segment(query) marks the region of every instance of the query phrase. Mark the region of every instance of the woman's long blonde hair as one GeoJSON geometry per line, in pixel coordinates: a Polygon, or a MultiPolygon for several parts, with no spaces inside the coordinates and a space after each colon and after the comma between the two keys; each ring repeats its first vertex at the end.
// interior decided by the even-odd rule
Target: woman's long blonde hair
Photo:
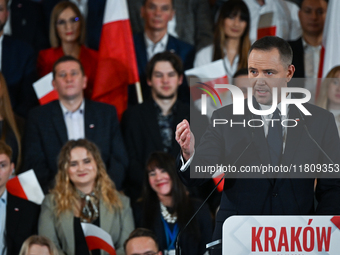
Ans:
{"type": "Polygon", "coordinates": [[[330,70],[325,78],[321,84],[320,88],[320,92],[316,102],[316,105],[320,107],[328,110],[329,106],[328,91],[330,85],[333,80],[332,78],[336,78],[336,76],[339,72],[340,74],[340,66],[335,66],[330,70]]]}
{"type": "Polygon", "coordinates": [[[21,143],[21,138],[15,119],[11,104],[6,82],[4,77],[2,73],[0,71],[0,114],[3,119],[3,125],[1,137],[1,140],[5,141],[9,129],[12,130],[15,136],[18,147],[18,155],[16,163],[15,161],[16,166],[15,166],[17,171],[20,167],[21,163],[22,150],[21,143]]]}
{"type": "Polygon", "coordinates": [[[70,157],[72,149],[77,148],[83,148],[87,150],[87,153],[91,154],[97,166],[97,176],[95,182],[95,190],[100,200],[101,198],[110,210],[122,210],[122,203],[119,197],[114,183],[107,174],[105,165],[101,157],[99,150],[95,144],[85,139],[80,139],[78,140],[69,140],[63,147],[59,155],[58,166],[58,172],[56,176],[56,186],[50,191],[54,196],[56,204],[56,213],[58,217],[63,212],[67,210],[73,210],[73,212],[79,212],[80,208],[76,207],[79,205],[79,196],[74,185],[70,179],[68,174],[68,170],[70,165],[70,157]]]}
{"type": "Polygon", "coordinates": [[[80,25],[80,34],[78,39],[78,43],[81,45],[84,44],[85,40],[85,31],[86,31],[84,18],[77,6],[73,3],[68,1],[63,1],[54,6],[51,14],[50,25],[50,29],[49,33],[50,41],[51,46],[56,48],[57,47],[61,46],[61,41],[56,28],[59,16],[65,9],[70,8],[73,10],[79,19],[80,25]]]}
{"type": "Polygon", "coordinates": [[[248,53],[251,45],[249,37],[250,23],[250,16],[249,11],[247,5],[243,1],[239,0],[230,0],[225,2],[220,9],[220,13],[217,21],[215,29],[214,42],[214,46],[213,61],[216,61],[225,57],[224,47],[225,48],[227,38],[224,31],[224,19],[234,17],[240,14],[242,20],[244,20],[247,24],[244,32],[241,37],[240,44],[238,50],[239,57],[238,70],[244,68],[248,68],[248,53]]]}

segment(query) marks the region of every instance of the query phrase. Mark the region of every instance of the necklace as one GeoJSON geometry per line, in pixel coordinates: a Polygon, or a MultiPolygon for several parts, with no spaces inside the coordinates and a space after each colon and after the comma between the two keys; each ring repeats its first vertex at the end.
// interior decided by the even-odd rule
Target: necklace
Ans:
{"type": "Polygon", "coordinates": [[[169,223],[175,223],[177,220],[177,216],[176,214],[172,215],[168,212],[167,208],[160,202],[161,213],[165,221],[169,223]]]}

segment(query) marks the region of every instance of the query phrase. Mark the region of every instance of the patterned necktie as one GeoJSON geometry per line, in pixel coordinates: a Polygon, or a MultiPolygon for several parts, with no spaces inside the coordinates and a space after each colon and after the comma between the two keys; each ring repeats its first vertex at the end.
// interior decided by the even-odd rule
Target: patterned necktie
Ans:
{"type": "Polygon", "coordinates": [[[272,119],[279,119],[279,121],[273,121],[269,123],[267,139],[268,146],[271,160],[272,166],[278,166],[280,162],[282,153],[283,142],[282,135],[282,131],[281,120],[278,108],[277,107],[273,114],[272,119]]]}

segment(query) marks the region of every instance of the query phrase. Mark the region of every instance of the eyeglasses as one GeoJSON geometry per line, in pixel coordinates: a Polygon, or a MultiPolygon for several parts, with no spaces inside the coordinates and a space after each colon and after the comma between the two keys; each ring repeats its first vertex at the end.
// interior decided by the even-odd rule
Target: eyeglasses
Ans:
{"type": "Polygon", "coordinates": [[[79,22],[79,17],[72,17],[74,18],[70,18],[68,21],[63,19],[57,20],[56,25],[59,26],[64,26],[68,23],[70,23],[72,25],[77,24],[75,23],[79,22]]]}
{"type": "Polygon", "coordinates": [[[132,255],[155,255],[159,252],[148,252],[141,254],[137,254],[133,253],[132,255]]]}

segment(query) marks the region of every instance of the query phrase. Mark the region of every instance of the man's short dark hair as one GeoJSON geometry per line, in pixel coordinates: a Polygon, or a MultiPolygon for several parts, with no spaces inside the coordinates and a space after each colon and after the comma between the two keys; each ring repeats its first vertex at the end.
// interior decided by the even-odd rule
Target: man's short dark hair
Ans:
{"type": "Polygon", "coordinates": [[[281,61],[287,65],[287,66],[292,64],[293,54],[293,52],[288,42],[283,39],[279,37],[273,36],[266,36],[254,42],[251,46],[248,56],[249,56],[253,49],[254,50],[269,51],[273,49],[277,49],[278,50],[280,55],[281,61]]]}
{"type": "Polygon", "coordinates": [[[56,71],[56,66],[61,63],[71,61],[77,62],[79,64],[80,68],[81,71],[83,76],[85,75],[84,69],[80,61],[72,56],[64,55],[66,56],[63,56],[56,61],[53,66],[53,72],[52,70],[53,75],[53,79],[55,79],[56,71]]]}
{"type": "Polygon", "coordinates": [[[240,69],[234,74],[233,79],[237,78],[238,76],[247,75],[248,75],[248,69],[247,68],[244,68],[240,69]]]}
{"type": "Polygon", "coordinates": [[[153,70],[154,72],[154,68],[157,62],[163,61],[170,62],[170,63],[175,70],[178,75],[179,76],[183,75],[183,65],[181,59],[174,53],[169,52],[171,51],[164,51],[166,52],[158,53],[152,57],[152,59],[148,62],[146,71],[147,79],[151,81],[153,70]]]}
{"type": "MultiPolygon", "coordinates": [[[[298,4],[298,5],[300,9],[302,7],[302,3],[306,0],[301,0],[298,4]]],[[[322,0],[324,1],[328,4],[329,1],[327,0],[322,0]]]]}
{"type": "MultiPolygon", "coordinates": [[[[174,10],[174,0],[171,0],[172,7],[174,10]]],[[[145,6],[145,5],[148,0],[143,0],[143,6],[145,6]]]]}
{"type": "Polygon", "coordinates": [[[131,232],[129,236],[124,243],[124,250],[126,250],[127,243],[134,238],[141,237],[149,237],[154,240],[157,250],[159,250],[159,243],[157,237],[154,233],[154,232],[148,229],[144,228],[138,228],[131,232]]]}

